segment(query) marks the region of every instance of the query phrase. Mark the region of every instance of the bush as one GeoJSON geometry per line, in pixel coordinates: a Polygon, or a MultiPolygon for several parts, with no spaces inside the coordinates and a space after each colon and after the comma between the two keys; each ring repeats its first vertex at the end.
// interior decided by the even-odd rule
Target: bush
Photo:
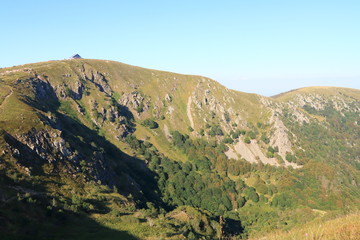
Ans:
{"type": "Polygon", "coordinates": [[[286,160],[289,162],[296,162],[296,158],[294,154],[293,156],[290,152],[286,152],[286,160]]]}
{"type": "Polygon", "coordinates": [[[274,153],[270,151],[268,152],[267,152],[266,156],[269,158],[274,158],[274,153]]]}
{"type": "Polygon", "coordinates": [[[144,108],[144,105],[142,101],[136,108],[137,113],[139,113],[143,112],[144,108]]]}
{"type": "Polygon", "coordinates": [[[281,193],[283,194],[276,195],[273,199],[271,203],[272,206],[283,208],[290,207],[293,205],[293,198],[286,193],[281,193]]]}
{"type": "Polygon", "coordinates": [[[145,120],[141,122],[141,126],[142,125],[151,129],[155,129],[158,128],[158,123],[153,120],[149,118],[150,119],[145,119],[145,120]]]}
{"type": "Polygon", "coordinates": [[[285,163],[283,159],[280,155],[276,154],[274,155],[277,160],[277,162],[281,165],[285,163]]]}
{"type": "Polygon", "coordinates": [[[225,137],[227,138],[224,138],[223,143],[227,144],[231,144],[235,141],[231,138],[229,137],[225,137]]]}
{"type": "Polygon", "coordinates": [[[250,138],[249,137],[245,137],[244,142],[248,144],[252,143],[251,142],[250,138]]]}
{"type": "Polygon", "coordinates": [[[269,146],[267,150],[268,150],[268,152],[274,153],[275,151],[273,147],[269,146]]]}
{"type": "Polygon", "coordinates": [[[245,198],[249,200],[252,200],[254,202],[258,202],[259,200],[259,195],[258,195],[253,187],[248,187],[250,188],[247,188],[244,190],[245,198]]]}
{"type": "Polygon", "coordinates": [[[245,205],[246,201],[244,197],[240,196],[237,201],[238,207],[239,208],[243,207],[245,205]]]}
{"type": "Polygon", "coordinates": [[[214,126],[212,126],[208,133],[211,137],[212,135],[212,137],[217,135],[218,136],[223,136],[223,133],[220,127],[221,126],[216,125],[214,126]]]}
{"type": "Polygon", "coordinates": [[[270,139],[267,137],[265,137],[267,136],[263,134],[261,137],[261,139],[265,144],[269,144],[270,143],[270,139]]]}
{"type": "Polygon", "coordinates": [[[186,140],[186,139],[180,132],[176,131],[175,131],[171,133],[173,142],[175,146],[182,147],[184,144],[186,140]]]}
{"type": "Polygon", "coordinates": [[[249,132],[248,133],[249,138],[254,139],[256,138],[256,136],[255,132],[251,131],[249,132]]]}
{"type": "Polygon", "coordinates": [[[202,136],[206,135],[204,133],[204,129],[200,129],[199,135],[200,134],[202,136]]]}

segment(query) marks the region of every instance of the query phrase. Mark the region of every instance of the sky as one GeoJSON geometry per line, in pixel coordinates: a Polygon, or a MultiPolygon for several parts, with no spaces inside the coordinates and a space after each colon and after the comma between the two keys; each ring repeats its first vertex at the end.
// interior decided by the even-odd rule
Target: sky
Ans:
{"type": "Polygon", "coordinates": [[[251,92],[269,96],[297,88],[309,86],[335,86],[356,88],[360,89],[360,1],[356,0],[220,0],[216,1],[192,0],[100,0],[70,0],[55,1],[39,0],[0,0],[0,68],[29,63],[67,58],[76,53],[85,58],[112,60],[143,67],[180,73],[200,75],[212,78],[229,88],[245,92],[251,92]]]}

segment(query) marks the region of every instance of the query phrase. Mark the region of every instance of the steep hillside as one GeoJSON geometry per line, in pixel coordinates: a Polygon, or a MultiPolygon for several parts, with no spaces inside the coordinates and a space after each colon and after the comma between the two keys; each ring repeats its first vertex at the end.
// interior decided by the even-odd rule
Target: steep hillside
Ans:
{"type": "Polygon", "coordinates": [[[0,205],[0,216],[4,223],[0,228],[8,236],[22,238],[31,235],[34,239],[93,238],[111,238],[115,234],[123,238],[211,238],[223,236],[245,238],[255,233],[291,228],[299,224],[335,211],[346,211],[358,208],[360,201],[360,137],[360,90],[339,88],[305,88],[282,94],[271,98],[230,90],[210,79],[199,76],[190,76],[141,68],[111,61],[75,59],[29,64],[0,70],[0,205]],[[51,231],[45,231],[40,223],[46,220],[51,231]],[[73,223],[78,223],[76,230],[73,223]]]}
{"type": "Polygon", "coordinates": [[[301,225],[295,228],[290,231],[276,231],[265,236],[259,237],[253,239],[260,240],[275,240],[310,239],[321,239],[325,240],[336,239],[358,240],[360,237],[360,217],[358,213],[352,213],[345,216],[343,216],[332,219],[331,218],[326,220],[322,219],[316,219],[304,225],[301,225]]]}

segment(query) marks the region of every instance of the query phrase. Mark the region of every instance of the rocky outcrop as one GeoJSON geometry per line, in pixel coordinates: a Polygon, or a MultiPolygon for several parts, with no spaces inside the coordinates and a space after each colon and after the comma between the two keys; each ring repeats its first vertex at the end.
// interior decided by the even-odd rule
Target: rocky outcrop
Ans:
{"type": "Polygon", "coordinates": [[[9,134],[6,135],[5,139],[8,145],[8,150],[4,150],[4,153],[10,152],[13,157],[18,160],[18,167],[24,169],[24,171],[31,175],[31,169],[40,168],[45,162],[54,166],[60,164],[67,167],[63,170],[72,175],[80,173],[85,175],[87,180],[99,180],[104,184],[110,185],[112,186],[116,184],[116,175],[112,168],[109,160],[103,152],[99,150],[95,150],[92,154],[87,155],[79,150],[71,148],[64,138],[61,135],[61,131],[55,130],[51,130],[51,131],[43,129],[39,130],[33,129],[25,134],[16,135],[15,138],[9,134]],[[80,161],[83,167],[86,162],[87,170],[81,170],[80,161]]]}
{"type": "Polygon", "coordinates": [[[80,100],[82,98],[85,88],[84,84],[80,81],[82,80],[79,80],[75,82],[75,86],[72,94],[72,98],[76,100],[80,100]]]}
{"type": "Polygon", "coordinates": [[[59,160],[63,160],[65,159],[73,162],[78,160],[78,155],[73,152],[70,148],[66,146],[66,142],[61,136],[61,131],[57,130],[48,131],[44,129],[40,130],[33,129],[25,134],[17,135],[16,139],[28,147],[44,160],[50,163],[59,160]]]}
{"type": "Polygon", "coordinates": [[[105,79],[105,75],[97,71],[90,69],[85,68],[85,66],[83,66],[80,70],[82,73],[82,78],[83,80],[92,82],[98,89],[99,91],[104,92],[108,95],[111,96],[112,96],[112,90],[106,78],[105,79]]]}
{"type": "Polygon", "coordinates": [[[34,79],[33,82],[34,86],[35,84],[36,91],[35,89],[36,94],[36,98],[39,100],[47,100],[51,99],[52,100],[56,99],[56,95],[53,88],[52,87],[48,81],[44,81],[39,79],[34,79]]]}
{"type": "Polygon", "coordinates": [[[134,110],[131,112],[135,113],[135,115],[139,117],[142,112],[147,112],[150,108],[150,98],[146,97],[141,93],[137,91],[134,91],[134,92],[123,94],[120,100],[119,99],[120,104],[127,107],[132,110],[134,110]]]}
{"type": "Polygon", "coordinates": [[[271,131],[272,129],[272,133],[270,136],[270,142],[272,146],[277,146],[279,150],[279,154],[284,160],[287,152],[292,153],[292,144],[290,140],[288,135],[289,131],[281,120],[278,115],[274,114],[270,118],[269,122],[272,126],[271,131]]]}

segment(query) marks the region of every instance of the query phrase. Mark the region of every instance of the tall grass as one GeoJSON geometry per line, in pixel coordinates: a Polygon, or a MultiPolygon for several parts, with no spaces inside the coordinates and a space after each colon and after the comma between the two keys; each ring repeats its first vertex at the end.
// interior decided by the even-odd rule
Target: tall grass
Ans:
{"type": "Polygon", "coordinates": [[[275,232],[259,238],[253,238],[253,240],[318,240],[360,240],[360,212],[356,212],[348,215],[324,222],[318,220],[310,223],[302,227],[298,227],[294,229],[287,232],[281,231],[275,232]]]}

